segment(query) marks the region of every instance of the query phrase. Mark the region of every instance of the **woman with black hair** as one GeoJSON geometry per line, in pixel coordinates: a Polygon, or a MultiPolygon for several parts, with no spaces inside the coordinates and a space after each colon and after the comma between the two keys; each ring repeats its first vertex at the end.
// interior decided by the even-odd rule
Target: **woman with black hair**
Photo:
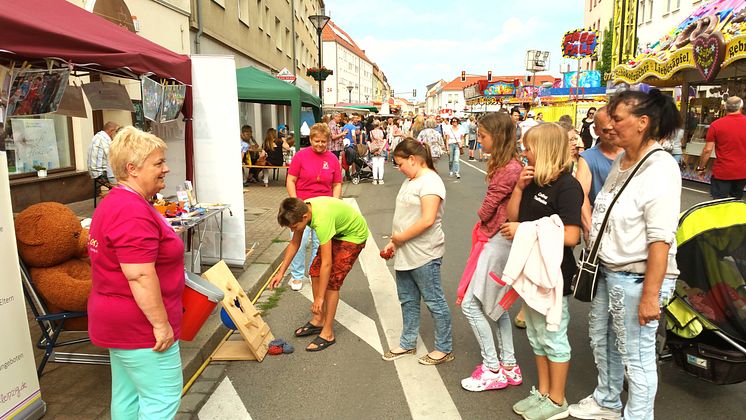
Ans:
{"type": "Polygon", "coordinates": [[[612,121],[611,141],[625,150],[615,160],[603,187],[597,196],[592,217],[591,243],[600,238],[600,263],[596,295],[592,303],[589,319],[589,333],[598,373],[598,384],[593,394],[570,407],[570,416],[583,419],[606,418],[653,419],[655,398],[658,382],[655,345],[661,306],[671,295],[677,275],[675,236],[680,208],[681,182],[679,167],[671,154],[663,152],[657,140],[671,135],[681,124],[681,117],[671,98],[654,89],[649,92],[625,91],[612,98],[608,106],[612,121]],[[600,233],[599,229],[611,201],[634,170],[635,166],[649,154],[613,206],[604,232],[600,233]],[[621,394],[626,371],[629,387],[627,403],[622,414],[621,394]]]}

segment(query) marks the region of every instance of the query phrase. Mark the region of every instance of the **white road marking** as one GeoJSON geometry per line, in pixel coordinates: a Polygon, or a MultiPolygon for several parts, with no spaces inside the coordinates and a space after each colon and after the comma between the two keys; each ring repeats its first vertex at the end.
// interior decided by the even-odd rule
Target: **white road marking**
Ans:
{"type": "Polygon", "coordinates": [[[237,392],[228,377],[226,376],[198,413],[199,420],[220,420],[229,418],[231,419],[252,420],[237,392]]]}
{"type": "MultiPolygon", "coordinates": [[[[462,419],[436,367],[420,365],[414,356],[407,356],[394,361],[395,366],[413,419],[462,419]]],[[[366,246],[361,253],[359,259],[362,268],[368,280],[380,321],[386,337],[388,348],[396,348],[399,344],[399,338],[402,328],[401,310],[394,278],[385,262],[379,255],[380,251],[374,239],[369,235],[366,246]]],[[[424,355],[429,351],[418,337],[418,355],[424,355]]],[[[357,203],[353,198],[344,200],[359,210],[357,203]]]]}
{"type": "Polygon", "coordinates": [[[706,194],[710,194],[708,192],[686,187],[682,187],[683,190],[685,190],[698,193],[708,195],[706,194]]]}
{"type": "MultiPolygon", "coordinates": [[[[375,321],[363,314],[344,302],[340,298],[335,318],[336,321],[366,342],[381,355],[383,354],[383,349],[375,321]]],[[[312,289],[310,284],[304,284],[301,294],[306,297],[309,301],[313,302],[312,289]]]]}
{"type": "Polygon", "coordinates": [[[469,163],[466,161],[462,160],[461,159],[460,164],[466,165],[486,175],[487,174],[484,170],[469,163]]]}

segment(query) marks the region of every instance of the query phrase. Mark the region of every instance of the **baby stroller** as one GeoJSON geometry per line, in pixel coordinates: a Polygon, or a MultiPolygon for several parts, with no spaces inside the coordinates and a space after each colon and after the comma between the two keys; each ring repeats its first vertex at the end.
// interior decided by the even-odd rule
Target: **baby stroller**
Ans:
{"type": "Polygon", "coordinates": [[[681,215],[676,237],[678,246],[677,261],[680,274],[674,295],[664,309],[666,321],[666,344],[677,366],[687,372],[701,379],[717,384],[729,384],[743,382],[746,378],[746,264],[746,203],[732,198],[705,202],[694,206],[681,215]]]}
{"type": "Polygon", "coordinates": [[[365,145],[359,144],[357,145],[351,145],[345,148],[343,158],[343,167],[348,173],[352,172],[351,177],[352,184],[358,185],[362,179],[372,179],[373,175],[371,162],[367,146],[365,145]]]}

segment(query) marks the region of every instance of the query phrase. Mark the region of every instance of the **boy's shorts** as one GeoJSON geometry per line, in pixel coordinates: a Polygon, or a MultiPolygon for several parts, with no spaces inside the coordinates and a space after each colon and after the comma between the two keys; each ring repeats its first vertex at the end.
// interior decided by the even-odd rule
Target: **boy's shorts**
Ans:
{"type": "MultiPolygon", "coordinates": [[[[342,285],[347,275],[351,270],[360,253],[365,246],[365,243],[357,244],[340,240],[332,239],[332,264],[330,276],[327,286],[327,290],[331,290],[338,291],[342,285]]],[[[321,257],[319,250],[309,269],[309,277],[320,277],[321,257]]]]}
{"type": "Polygon", "coordinates": [[[558,331],[547,331],[546,326],[546,317],[525,304],[525,317],[528,338],[535,355],[540,356],[546,356],[551,362],[560,363],[569,361],[571,357],[571,349],[568,338],[567,333],[570,318],[568,306],[568,296],[563,296],[563,302],[562,317],[558,331]]]}

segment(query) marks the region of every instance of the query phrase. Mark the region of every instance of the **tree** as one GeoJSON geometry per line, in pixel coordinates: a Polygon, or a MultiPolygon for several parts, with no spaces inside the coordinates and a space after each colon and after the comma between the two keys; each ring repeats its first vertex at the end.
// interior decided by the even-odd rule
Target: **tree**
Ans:
{"type": "Polygon", "coordinates": [[[607,27],[603,32],[603,39],[601,57],[597,64],[597,69],[601,74],[602,80],[606,81],[610,78],[613,49],[613,22],[611,18],[607,27]]]}

